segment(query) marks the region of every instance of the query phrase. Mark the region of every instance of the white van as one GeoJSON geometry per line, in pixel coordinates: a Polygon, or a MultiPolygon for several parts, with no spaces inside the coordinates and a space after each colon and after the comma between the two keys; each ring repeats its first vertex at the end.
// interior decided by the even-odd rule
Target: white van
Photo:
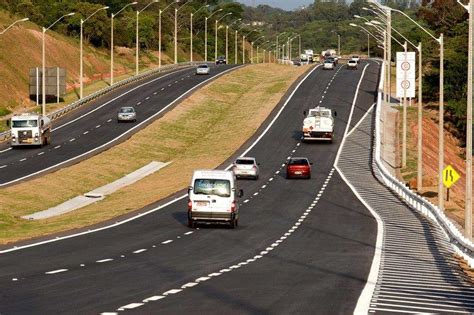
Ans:
{"type": "Polygon", "coordinates": [[[238,226],[239,212],[238,198],[243,197],[243,191],[237,189],[235,176],[232,171],[210,170],[198,170],[194,172],[191,184],[188,190],[188,226],[192,228],[199,222],[216,222],[221,221],[230,223],[231,228],[238,226]]]}

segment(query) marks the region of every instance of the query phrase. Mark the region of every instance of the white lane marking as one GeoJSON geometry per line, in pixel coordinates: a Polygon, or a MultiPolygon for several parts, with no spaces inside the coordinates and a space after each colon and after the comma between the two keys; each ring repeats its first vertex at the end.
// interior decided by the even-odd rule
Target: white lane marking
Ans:
{"type": "Polygon", "coordinates": [[[96,129],[101,127],[101,125],[98,125],[95,127],[96,129]]]}
{"type": "Polygon", "coordinates": [[[137,254],[147,251],[147,249],[139,249],[141,250],[137,250],[132,253],[137,254]]]}
{"type": "Polygon", "coordinates": [[[184,233],[184,235],[189,235],[193,233],[193,231],[188,232],[184,233]]]}
{"type": "Polygon", "coordinates": [[[260,193],[256,192],[252,195],[256,196],[260,193]]]}
{"type": "Polygon", "coordinates": [[[108,123],[112,121],[112,119],[108,119],[107,121],[108,123]]]}
{"type": "Polygon", "coordinates": [[[143,103],[141,102],[137,102],[137,106],[141,105],[143,103]]]}
{"type": "Polygon", "coordinates": [[[77,139],[73,138],[68,141],[71,142],[72,142],[76,140],[77,139]]]}
{"type": "Polygon", "coordinates": [[[136,308],[144,305],[144,303],[133,303],[120,307],[120,309],[134,309],[136,308]]]}
{"type": "Polygon", "coordinates": [[[10,150],[12,150],[11,146],[10,148],[5,149],[0,151],[0,153],[2,153],[6,152],[10,150]]]}
{"type": "Polygon", "coordinates": [[[65,272],[69,270],[67,269],[60,269],[56,270],[45,272],[45,274],[55,274],[65,272]]]}
{"type": "Polygon", "coordinates": [[[103,263],[112,261],[115,259],[107,258],[109,259],[104,259],[96,261],[96,263],[103,263]]]}
{"type": "Polygon", "coordinates": [[[151,97],[146,97],[146,100],[149,100],[150,98],[151,97]]]}
{"type": "Polygon", "coordinates": [[[147,85],[154,83],[154,82],[162,79],[177,73],[182,72],[183,72],[190,69],[186,68],[184,69],[175,71],[146,82],[133,88],[128,90],[122,94],[111,100],[86,113],[85,114],[63,124],[53,129],[52,131],[55,131],[62,128],[91,114],[99,110],[109,104],[136,90],[141,88],[147,85]]]}
{"type": "Polygon", "coordinates": [[[172,85],[173,84],[169,84],[168,87],[171,87],[172,85]]]}
{"type": "MultiPolygon", "coordinates": [[[[244,66],[239,66],[224,71],[206,80],[199,83],[182,94],[173,101],[164,107],[159,111],[115,138],[104,144],[91,150],[74,157],[70,159],[51,166],[36,172],[11,181],[0,184],[1,187],[8,185],[45,172],[57,167],[78,159],[91,153],[100,150],[105,147],[118,140],[125,137],[137,129],[141,128],[141,126],[148,123],[148,121],[152,120],[170,107],[177,103],[191,92],[199,88],[208,82],[226,74],[231,71],[242,68],[244,66]]],[[[107,229],[115,226],[118,224],[122,224],[129,221],[150,213],[159,210],[155,208],[145,213],[117,223],[101,228],[85,232],[86,234],[95,232],[103,229],[107,229]]],[[[69,236],[56,238],[53,240],[48,240],[43,242],[25,245],[29,247],[34,246],[48,242],[62,240],[66,238],[82,235],[81,233],[69,236]]],[[[27,248],[24,246],[8,249],[11,250],[17,250],[27,248]]]]}
{"type": "Polygon", "coordinates": [[[144,304],[145,303],[152,301],[155,301],[165,298],[165,296],[154,296],[150,297],[146,299],[143,300],[144,304]]]}
{"type": "Polygon", "coordinates": [[[89,132],[90,131],[87,131],[83,132],[83,135],[87,135],[89,132]]]}
{"type": "Polygon", "coordinates": [[[264,189],[268,186],[266,185],[264,185],[260,188],[264,189]]]}
{"type": "Polygon", "coordinates": [[[231,271],[231,269],[222,269],[218,272],[223,273],[225,273],[231,271]]]}
{"type": "Polygon", "coordinates": [[[22,162],[28,160],[26,159],[28,158],[24,158],[18,161],[22,162]]]}
{"type": "Polygon", "coordinates": [[[247,199],[243,202],[246,203],[250,202],[249,201],[249,199],[247,199]]]}
{"type": "Polygon", "coordinates": [[[40,156],[46,153],[44,151],[39,153],[36,155],[40,156]]]}
{"type": "Polygon", "coordinates": [[[219,276],[223,273],[216,272],[218,273],[212,273],[207,276],[209,277],[214,277],[219,276]]]}
{"type": "Polygon", "coordinates": [[[7,165],[2,165],[1,167],[0,165],[0,169],[7,167],[7,165]]]}
{"type": "Polygon", "coordinates": [[[58,145],[54,147],[54,149],[58,149],[61,148],[61,145],[58,145]]]}
{"type": "Polygon", "coordinates": [[[166,88],[161,88],[161,91],[164,91],[165,89],[166,88]]]}
{"type": "Polygon", "coordinates": [[[190,282],[186,284],[181,287],[183,289],[190,288],[195,286],[199,284],[195,282],[190,282]]]}
{"type": "Polygon", "coordinates": [[[119,313],[113,312],[102,312],[104,313],[100,313],[100,315],[116,315],[119,313]]]}
{"type": "Polygon", "coordinates": [[[273,177],[269,179],[270,182],[273,181],[274,178],[273,177]]]}
{"type": "Polygon", "coordinates": [[[154,92],[153,95],[157,95],[158,92],[154,92]]]}
{"type": "Polygon", "coordinates": [[[160,244],[168,244],[174,241],[172,240],[166,240],[168,241],[164,241],[160,244]]]}
{"type": "Polygon", "coordinates": [[[18,281],[18,278],[12,278],[12,281],[18,281]]]}
{"type": "Polygon", "coordinates": [[[279,174],[281,172],[279,170],[275,172],[275,174],[279,174]]]}
{"type": "Polygon", "coordinates": [[[165,296],[170,295],[178,293],[182,291],[182,289],[174,289],[167,291],[162,294],[165,296]]]}
{"type": "Polygon", "coordinates": [[[210,277],[201,277],[195,280],[196,283],[197,281],[197,283],[206,281],[210,279],[210,277]]]}

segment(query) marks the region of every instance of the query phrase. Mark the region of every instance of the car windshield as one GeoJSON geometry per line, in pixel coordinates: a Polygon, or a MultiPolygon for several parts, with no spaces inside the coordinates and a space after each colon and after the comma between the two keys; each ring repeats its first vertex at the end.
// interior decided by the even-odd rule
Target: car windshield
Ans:
{"type": "Polygon", "coordinates": [[[331,116],[329,111],[320,111],[316,110],[314,111],[310,111],[310,116],[315,117],[329,117],[331,116]]]}
{"type": "Polygon", "coordinates": [[[242,165],[252,165],[254,164],[254,160],[248,159],[237,159],[235,163],[235,164],[242,165]]]}
{"type": "Polygon", "coordinates": [[[225,60],[226,59],[225,56],[221,56],[217,58],[220,60],[225,60]]]}
{"type": "Polygon", "coordinates": [[[309,165],[309,163],[307,159],[301,158],[303,159],[291,159],[288,164],[291,165],[309,165]]]}
{"type": "Polygon", "coordinates": [[[133,113],[134,111],[134,109],[130,107],[125,107],[127,108],[122,108],[120,109],[120,113],[133,113]]]}
{"type": "Polygon", "coordinates": [[[352,58],[359,58],[359,56],[352,56],[352,58]]]}
{"type": "Polygon", "coordinates": [[[196,179],[194,183],[194,194],[199,195],[197,194],[208,195],[215,195],[221,197],[230,197],[231,193],[230,186],[230,180],[214,179],[196,179]]]}
{"type": "Polygon", "coordinates": [[[325,63],[332,63],[332,61],[330,60],[326,60],[325,63]]]}
{"type": "Polygon", "coordinates": [[[38,125],[38,121],[36,120],[13,120],[12,123],[12,127],[16,128],[33,127],[37,127],[38,125]]]}

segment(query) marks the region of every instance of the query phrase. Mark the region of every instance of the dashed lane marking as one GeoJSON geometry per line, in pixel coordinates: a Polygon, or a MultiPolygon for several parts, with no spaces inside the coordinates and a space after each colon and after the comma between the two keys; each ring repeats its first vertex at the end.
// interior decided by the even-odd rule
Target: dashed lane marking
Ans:
{"type": "Polygon", "coordinates": [[[103,263],[112,261],[115,259],[107,258],[109,259],[104,259],[96,261],[96,263],[103,263]]]}
{"type": "Polygon", "coordinates": [[[39,153],[38,152],[38,156],[40,156],[46,153],[44,151],[39,153]]]}
{"type": "Polygon", "coordinates": [[[137,250],[132,253],[137,254],[147,251],[147,249],[139,249],[141,250],[137,250]]]}
{"type": "Polygon", "coordinates": [[[18,161],[22,162],[28,160],[26,159],[28,158],[24,158],[18,161]]]}
{"type": "Polygon", "coordinates": [[[51,274],[49,275],[54,274],[65,272],[69,270],[67,269],[59,269],[57,270],[56,270],[45,272],[45,274],[51,274]]]}
{"type": "Polygon", "coordinates": [[[0,169],[6,168],[8,166],[6,165],[2,165],[1,167],[0,165],[0,169]]]}
{"type": "Polygon", "coordinates": [[[166,240],[168,241],[164,241],[160,244],[168,244],[174,241],[172,240],[166,240]]]}
{"type": "Polygon", "coordinates": [[[71,142],[72,142],[76,140],[77,139],[73,138],[68,141],[71,142]]]}

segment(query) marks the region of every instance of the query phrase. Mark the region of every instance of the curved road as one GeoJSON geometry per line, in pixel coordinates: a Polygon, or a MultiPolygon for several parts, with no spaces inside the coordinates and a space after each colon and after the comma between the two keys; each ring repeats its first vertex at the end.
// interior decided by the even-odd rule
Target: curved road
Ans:
{"type": "Polygon", "coordinates": [[[219,225],[205,226],[192,230],[186,227],[186,198],[180,198],[165,205],[158,203],[142,210],[150,213],[113,228],[1,254],[0,295],[0,313],[11,314],[32,313],[92,313],[128,311],[146,314],[155,313],[172,314],[180,312],[199,313],[248,313],[259,314],[282,313],[349,313],[353,311],[367,278],[372,261],[377,228],[375,220],[332,168],[345,132],[359,121],[375,100],[379,66],[372,62],[354,71],[339,67],[334,71],[324,71],[318,67],[306,77],[288,102],[283,102],[257,133],[236,155],[255,156],[261,164],[259,181],[238,181],[245,194],[241,202],[240,227],[234,230],[219,225]],[[319,104],[330,107],[338,112],[336,120],[336,141],[332,144],[302,144],[300,130],[304,111],[319,104]],[[312,180],[286,180],[283,164],[290,156],[307,156],[314,163],[312,180]],[[272,126],[263,134],[270,122],[272,126]]]}
{"type": "Polygon", "coordinates": [[[165,74],[130,85],[108,94],[104,97],[94,101],[62,119],[53,123],[52,144],[41,148],[22,147],[11,150],[6,144],[0,145],[0,187],[5,186],[66,165],[70,163],[76,163],[82,159],[106,149],[119,141],[123,141],[164,113],[185,96],[210,80],[237,67],[228,65],[212,67],[210,76],[195,76],[195,68],[188,68],[165,74]],[[137,123],[117,123],[116,119],[117,111],[121,106],[134,106],[137,111],[137,123]]]}

